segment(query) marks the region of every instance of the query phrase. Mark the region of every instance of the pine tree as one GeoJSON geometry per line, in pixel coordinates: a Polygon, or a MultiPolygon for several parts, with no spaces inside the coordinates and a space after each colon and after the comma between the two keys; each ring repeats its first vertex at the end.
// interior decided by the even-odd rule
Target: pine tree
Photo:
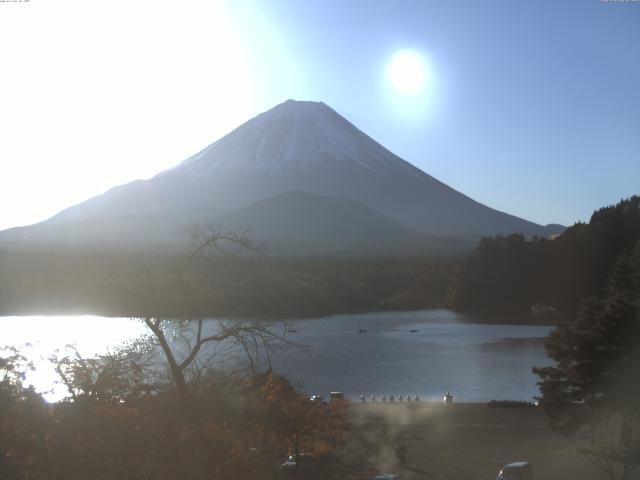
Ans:
{"type": "Polygon", "coordinates": [[[562,320],[551,333],[545,344],[548,356],[557,362],[555,367],[533,368],[534,372],[540,377],[541,403],[549,415],[553,427],[581,439],[581,451],[613,479],[619,478],[626,479],[640,462],[640,386],[637,381],[640,373],[640,241],[633,248],[622,253],[611,272],[602,296],[584,301],[575,320],[562,320]]]}

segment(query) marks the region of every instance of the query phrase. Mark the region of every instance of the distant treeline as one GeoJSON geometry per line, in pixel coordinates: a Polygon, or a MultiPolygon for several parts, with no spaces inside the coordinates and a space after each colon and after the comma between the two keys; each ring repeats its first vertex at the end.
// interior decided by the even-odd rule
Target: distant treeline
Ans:
{"type": "Polygon", "coordinates": [[[383,310],[409,310],[440,306],[446,303],[449,282],[458,260],[449,258],[323,259],[290,259],[253,256],[249,257],[218,257],[198,256],[189,263],[187,255],[173,255],[103,252],[67,252],[53,253],[17,252],[0,252],[0,315],[90,313],[111,316],[131,316],[160,315],[176,318],[189,318],[213,316],[267,318],[286,318],[319,316],[331,314],[383,310]]]}
{"type": "Polygon", "coordinates": [[[555,239],[534,238],[529,241],[521,235],[501,236],[483,239],[477,249],[463,261],[451,284],[450,297],[451,304],[458,309],[476,312],[522,314],[532,310],[545,314],[554,312],[566,316],[574,316],[581,300],[601,294],[609,274],[619,257],[625,252],[633,248],[640,239],[640,197],[634,196],[615,205],[600,209],[593,214],[588,224],[577,223],[555,239]]]}
{"type": "Polygon", "coordinates": [[[559,316],[573,316],[583,299],[601,294],[608,275],[617,259],[640,240],[640,197],[635,196],[616,205],[596,210],[588,224],[577,223],[555,239],[536,238],[527,239],[522,235],[499,236],[482,240],[476,250],[466,257],[332,258],[289,258],[262,256],[198,256],[189,261],[189,255],[84,251],[35,252],[19,251],[0,251],[0,315],[89,313],[116,316],[160,315],[173,318],[224,317],[279,318],[311,317],[333,314],[389,310],[412,310],[447,305],[459,310],[490,315],[494,321],[500,321],[499,314],[510,322],[548,322],[559,316]]]}

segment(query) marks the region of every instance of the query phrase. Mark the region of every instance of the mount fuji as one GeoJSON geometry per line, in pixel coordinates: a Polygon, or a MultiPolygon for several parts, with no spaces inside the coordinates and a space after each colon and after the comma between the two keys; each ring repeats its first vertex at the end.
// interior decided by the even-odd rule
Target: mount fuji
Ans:
{"type": "Polygon", "coordinates": [[[438,239],[516,233],[545,236],[562,231],[560,226],[542,226],[483,205],[444,184],[386,149],[324,103],[289,100],[257,116],[193,156],[148,180],[139,180],[117,187],[63,211],[41,223],[0,232],[0,242],[4,244],[51,244],[131,246],[176,245],[189,240],[185,228],[194,223],[209,223],[229,228],[240,226],[253,230],[255,236],[274,241],[338,250],[346,246],[357,249],[359,244],[394,246],[434,241],[438,239]]]}

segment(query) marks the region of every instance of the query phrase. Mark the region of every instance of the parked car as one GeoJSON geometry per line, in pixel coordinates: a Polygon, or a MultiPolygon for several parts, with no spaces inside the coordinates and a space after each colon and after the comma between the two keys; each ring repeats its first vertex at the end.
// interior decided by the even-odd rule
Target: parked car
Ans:
{"type": "Polygon", "coordinates": [[[344,401],[347,399],[346,398],[342,392],[341,392],[333,391],[335,392],[330,392],[330,398],[331,402],[338,401],[344,401]]]}
{"type": "Polygon", "coordinates": [[[309,401],[320,403],[318,404],[326,405],[327,403],[321,395],[312,395],[309,399],[311,400],[309,401]]]}
{"type": "Polygon", "coordinates": [[[285,471],[290,472],[304,472],[312,469],[317,462],[316,458],[312,454],[308,453],[301,453],[297,456],[297,460],[295,455],[289,455],[285,461],[281,464],[281,468],[285,471]]]}
{"type": "Polygon", "coordinates": [[[374,476],[372,480],[400,480],[400,476],[396,474],[384,473],[383,474],[379,474],[375,476],[374,476]]]}
{"type": "Polygon", "coordinates": [[[524,461],[520,461],[518,462],[514,462],[503,466],[499,472],[496,480],[533,480],[533,467],[531,463],[524,461]]]}

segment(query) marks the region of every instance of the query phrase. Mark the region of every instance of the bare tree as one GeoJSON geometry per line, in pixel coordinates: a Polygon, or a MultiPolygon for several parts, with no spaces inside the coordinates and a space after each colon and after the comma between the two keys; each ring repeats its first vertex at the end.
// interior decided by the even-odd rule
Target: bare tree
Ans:
{"type": "MultiPolygon", "coordinates": [[[[189,381],[198,380],[202,371],[211,367],[214,357],[206,347],[218,345],[226,342],[243,352],[248,363],[251,375],[255,376],[260,366],[270,367],[272,353],[292,345],[285,337],[287,327],[278,328],[269,322],[259,321],[222,321],[217,323],[214,332],[205,332],[205,321],[201,318],[179,321],[172,321],[160,316],[145,316],[143,320],[160,347],[168,364],[170,376],[176,387],[182,400],[187,402],[190,394],[189,381]],[[167,332],[174,326],[173,340],[180,340],[174,343],[167,332]],[[200,354],[208,354],[203,361],[200,354]]],[[[195,245],[188,259],[185,269],[178,274],[179,278],[190,270],[196,258],[209,252],[227,257],[240,251],[262,253],[265,245],[256,241],[248,230],[242,228],[232,232],[225,232],[218,228],[210,225],[195,225],[190,230],[195,245]]]]}
{"type": "Polygon", "coordinates": [[[177,326],[183,341],[182,348],[173,345],[167,334],[167,330],[171,325],[171,321],[158,317],[144,317],[144,322],[153,334],[159,345],[169,366],[169,373],[182,399],[187,402],[190,394],[189,380],[198,380],[201,370],[212,367],[213,356],[206,357],[206,361],[196,364],[200,354],[205,352],[207,345],[217,345],[227,341],[241,350],[246,355],[251,373],[254,377],[260,364],[270,368],[272,352],[287,347],[291,343],[285,338],[286,328],[277,329],[269,323],[258,321],[234,321],[219,322],[213,333],[204,333],[205,324],[203,319],[181,322],[177,326]],[[189,371],[195,366],[195,370],[189,371]]]}
{"type": "Polygon", "coordinates": [[[589,420],[576,435],[578,440],[578,450],[594,465],[607,475],[612,480],[629,480],[640,462],[640,420],[637,408],[632,408],[615,411],[608,411],[600,410],[592,414],[589,420]]]}
{"type": "Polygon", "coordinates": [[[242,227],[230,232],[226,232],[217,227],[207,224],[197,224],[190,227],[189,230],[194,247],[187,263],[187,269],[191,267],[193,260],[200,255],[210,251],[216,254],[227,256],[236,255],[239,251],[259,253],[263,253],[266,247],[266,244],[255,239],[250,230],[242,227]]]}

